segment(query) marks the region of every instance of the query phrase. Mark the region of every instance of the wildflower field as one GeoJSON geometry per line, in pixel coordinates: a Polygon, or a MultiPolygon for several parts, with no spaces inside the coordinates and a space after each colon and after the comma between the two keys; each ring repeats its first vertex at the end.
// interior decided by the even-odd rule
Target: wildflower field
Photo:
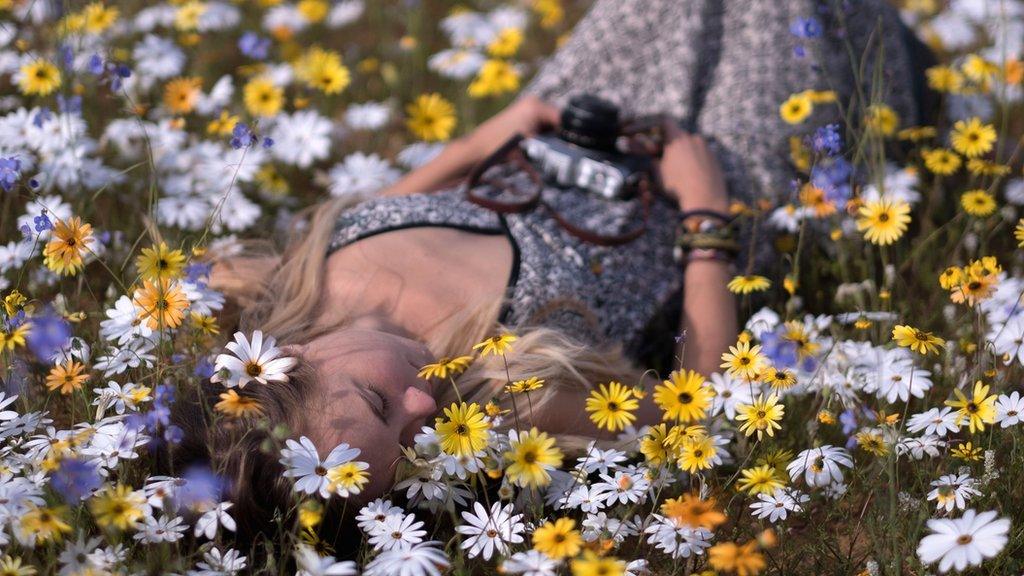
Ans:
{"type": "MultiPolygon", "coordinates": [[[[223,489],[233,480],[201,467],[159,475],[152,451],[181,441],[182,432],[169,419],[171,405],[208,379],[225,386],[211,419],[261,418],[261,407],[246,392],[284,380],[292,364],[268,333],[243,334],[219,324],[226,299],[208,286],[210,253],[229,254],[243,238],[279,239],[296,212],[328,196],[372,195],[511,102],[589,4],[570,0],[170,0],[165,2],[0,0],[0,564],[0,576],[50,574],[548,574],[924,575],[951,572],[1006,575],[1024,574],[1024,206],[1024,2],[1017,0],[901,0],[901,15],[938,57],[925,76],[942,102],[934,125],[909,125],[882,103],[847,103],[823,86],[810,86],[778,105],[781,118],[804,134],[789,141],[796,182],[779,203],[733,204],[734,213],[775,244],[776,258],[733,279],[745,328],[715,375],[665,371],[654,386],[600,382],[584,407],[596,427],[620,434],[617,442],[576,453],[489,405],[453,404],[407,449],[393,493],[368,503],[358,496],[372,471],[349,446],[318,447],[271,422],[276,451],[294,483],[294,506],[276,541],[237,546],[237,525],[223,489]],[[352,556],[321,538],[325,502],[343,500],[363,537],[352,556]],[[633,427],[638,403],[655,402],[665,413],[661,425],[633,427]]],[[[422,377],[446,382],[482,354],[516,355],[514,336],[498,335],[460,357],[424,367],[422,377]]],[[[813,13],[793,22],[794,59],[820,32],[813,13]]],[[[531,375],[511,373],[503,393],[526,398],[545,384],[531,375]]]]}

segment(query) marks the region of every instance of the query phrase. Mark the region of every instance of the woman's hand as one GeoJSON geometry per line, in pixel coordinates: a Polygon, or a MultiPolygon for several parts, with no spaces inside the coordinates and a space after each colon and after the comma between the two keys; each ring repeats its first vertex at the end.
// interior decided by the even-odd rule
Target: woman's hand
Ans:
{"type": "Polygon", "coordinates": [[[681,210],[713,210],[723,212],[728,210],[729,204],[725,182],[720,165],[704,139],[700,136],[683,132],[672,121],[665,126],[665,141],[662,155],[657,164],[663,188],[667,194],[677,200],[681,210]]]}
{"type": "Polygon", "coordinates": [[[531,136],[559,124],[559,110],[532,95],[520,99],[481,125],[471,133],[448,144],[438,157],[408,174],[397,183],[379,192],[380,196],[394,196],[434,191],[453,183],[468,173],[470,169],[495,151],[516,133],[531,136]]]}
{"type": "Polygon", "coordinates": [[[560,119],[560,110],[534,96],[530,95],[518,100],[499,113],[483,123],[475,130],[464,138],[466,148],[475,159],[474,164],[484,159],[514,135],[518,133],[528,137],[558,126],[560,119]]]}

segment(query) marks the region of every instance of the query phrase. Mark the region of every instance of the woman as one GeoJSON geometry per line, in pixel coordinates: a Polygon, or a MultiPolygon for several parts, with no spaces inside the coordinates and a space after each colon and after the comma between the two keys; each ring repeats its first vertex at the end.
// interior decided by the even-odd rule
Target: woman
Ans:
{"type": "MultiPolygon", "coordinates": [[[[378,496],[390,487],[401,447],[457,396],[469,402],[509,401],[501,391],[507,380],[537,377],[547,382],[535,395],[528,424],[562,437],[599,435],[581,409],[591,386],[612,380],[641,384],[639,357],[650,348],[649,327],[667,319],[686,332],[677,352],[682,366],[707,374],[717,369],[721,352],[736,338],[735,304],[725,285],[735,272],[721,250],[695,251],[681,262],[672,256],[680,221],[720,228],[731,194],[745,199],[778,198],[792,179],[784,146],[789,129],[778,118],[777,107],[789,94],[809,88],[835,88],[844,99],[867,88],[855,85],[840,41],[824,35],[819,68],[794,58],[789,28],[795,19],[818,14],[818,3],[806,0],[772,1],[599,0],[520,100],[377,197],[354,207],[335,199],[313,208],[308,225],[282,257],[235,258],[217,265],[211,283],[240,304],[242,331],[258,329],[275,336],[300,363],[287,383],[245,388],[263,406],[264,418],[214,419],[210,408],[220,390],[211,387],[178,403],[175,416],[186,438],[171,455],[176,470],[200,460],[233,481],[230,492],[240,532],[267,530],[277,512],[287,515],[294,506],[289,482],[280,476],[278,424],[291,436],[307,435],[321,450],[345,442],[361,450],[372,477],[362,496],[378,496]],[[707,136],[708,140],[668,125],[664,149],[654,168],[665,192],[653,201],[643,234],[631,241],[610,246],[580,240],[554,217],[569,214],[614,235],[632,227],[639,217],[637,202],[608,203],[585,193],[544,189],[547,206],[521,213],[498,214],[468,200],[463,186],[451,186],[516,133],[531,135],[554,126],[569,94],[592,92],[619,104],[629,115],[663,113],[707,136]],[[507,331],[518,335],[510,355],[480,357],[451,384],[416,377],[422,366],[466,354],[475,343],[507,331]]],[[[887,59],[882,76],[895,82],[874,86],[906,120],[913,120],[915,112],[905,84],[906,52],[892,34],[880,33],[887,59]]],[[[845,36],[861,54],[874,26],[895,27],[892,11],[866,1],[843,16],[845,36]]],[[[505,166],[499,175],[509,187],[524,185],[522,171],[505,166]]],[[[656,409],[648,399],[641,404],[638,425],[657,421],[656,409]]]]}

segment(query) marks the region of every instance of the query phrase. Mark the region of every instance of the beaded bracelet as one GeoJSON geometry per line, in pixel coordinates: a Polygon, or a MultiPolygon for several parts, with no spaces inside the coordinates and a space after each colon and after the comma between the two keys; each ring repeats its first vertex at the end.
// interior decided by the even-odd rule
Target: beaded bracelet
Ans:
{"type": "Polygon", "coordinates": [[[734,264],[734,257],[725,251],[714,249],[703,249],[692,250],[683,255],[680,259],[684,266],[696,261],[714,261],[721,262],[730,266],[734,264]]]}

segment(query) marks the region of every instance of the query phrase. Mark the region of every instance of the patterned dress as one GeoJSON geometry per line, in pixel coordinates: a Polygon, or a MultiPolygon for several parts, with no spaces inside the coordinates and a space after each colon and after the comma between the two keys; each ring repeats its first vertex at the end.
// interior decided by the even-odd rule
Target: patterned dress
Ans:
{"type": "MultiPolygon", "coordinates": [[[[560,105],[577,93],[595,93],[620,105],[626,115],[667,113],[710,140],[722,164],[732,195],[749,201],[761,198],[777,201],[791,193],[788,137],[796,131],[779,119],[778,107],[790,94],[811,88],[836,90],[844,102],[851,94],[879,92],[908,125],[914,123],[917,113],[909,80],[911,64],[896,13],[881,0],[846,1],[842,18],[828,16],[821,7],[833,3],[810,0],[598,0],[564,46],[548,61],[525,91],[560,105]],[[857,85],[844,42],[849,41],[854,55],[864,52],[870,35],[877,40],[867,57],[884,53],[879,86],[857,85]],[[796,58],[792,22],[815,15],[825,28],[819,37],[801,42],[806,55],[796,58]]],[[[524,213],[500,215],[466,200],[464,186],[433,194],[374,199],[363,203],[339,217],[331,251],[374,234],[416,226],[439,226],[507,236],[515,253],[501,322],[519,328],[535,324],[553,327],[586,342],[619,343],[633,357],[648,357],[678,325],[684,270],[671,256],[679,214],[670,201],[656,200],[644,235],[622,246],[597,246],[570,234],[552,218],[551,209],[578,226],[608,235],[630,230],[641,216],[637,201],[607,201],[577,190],[544,189],[543,196],[548,205],[524,213]]],[[[497,167],[497,179],[512,188],[530,186],[524,175],[508,165],[497,167]]],[[[758,260],[772,257],[766,241],[759,240],[758,260]]],[[[499,196],[499,189],[485,189],[483,195],[499,196]]],[[[829,119],[816,115],[811,121],[820,124],[829,119]]]]}

